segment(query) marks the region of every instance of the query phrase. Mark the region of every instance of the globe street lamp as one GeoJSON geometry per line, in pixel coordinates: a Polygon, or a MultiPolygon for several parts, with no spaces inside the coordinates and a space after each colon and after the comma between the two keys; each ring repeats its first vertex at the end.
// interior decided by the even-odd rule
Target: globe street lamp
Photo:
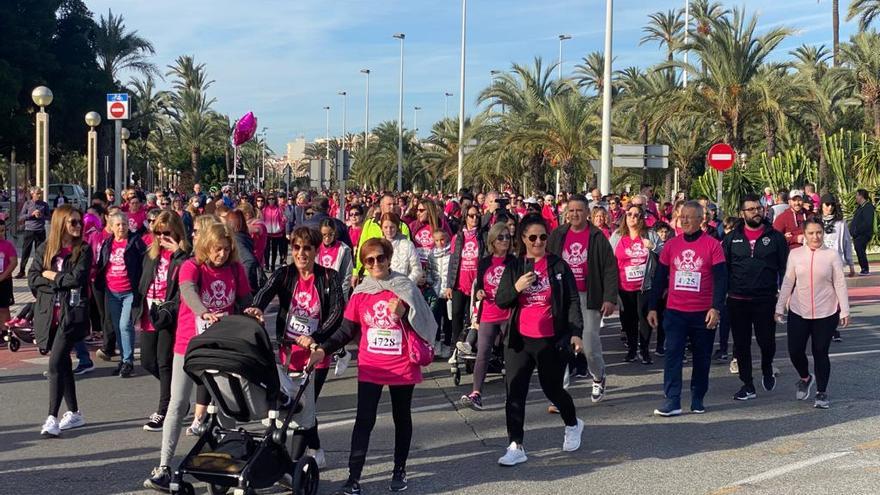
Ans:
{"type": "Polygon", "coordinates": [[[397,190],[402,192],[403,157],[403,78],[404,56],[404,47],[405,33],[395,33],[392,38],[400,40],[400,63],[399,86],[399,101],[398,124],[398,137],[397,160],[397,190]]]}
{"type": "Polygon", "coordinates": [[[95,129],[101,122],[101,117],[99,113],[94,111],[89,111],[85,116],[85,121],[90,129],[87,136],[87,184],[89,195],[90,196],[94,193],[97,187],[97,133],[95,129]]]}
{"type": "Polygon", "coordinates": [[[122,157],[122,175],[125,187],[127,188],[130,182],[130,179],[128,175],[128,171],[127,160],[128,156],[127,149],[127,141],[130,137],[130,133],[128,129],[124,127],[122,127],[120,132],[122,157]]]}
{"type": "Polygon", "coordinates": [[[423,108],[419,106],[414,106],[414,123],[413,125],[417,136],[419,130],[418,125],[418,112],[423,108]]]}
{"type": "Polygon", "coordinates": [[[558,34],[559,46],[558,73],[558,79],[561,80],[562,76],[563,57],[562,46],[564,41],[572,39],[572,36],[567,34],[558,34]]]}
{"type": "Polygon", "coordinates": [[[51,90],[44,86],[38,86],[32,92],[32,100],[40,109],[36,116],[36,148],[35,153],[36,183],[42,190],[44,201],[48,201],[48,167],[49,115],[45,111],[45,107],[49,106],[53,100],[53,94],[51,90]]]}

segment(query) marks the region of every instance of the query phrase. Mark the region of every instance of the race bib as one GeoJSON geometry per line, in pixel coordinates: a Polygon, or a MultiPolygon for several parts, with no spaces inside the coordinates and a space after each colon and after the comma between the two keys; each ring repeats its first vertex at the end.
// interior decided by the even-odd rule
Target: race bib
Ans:
{"type": "Polygon", "coordinates": [[[627,282],[633,282],[642,281],[644,277],[646,264],[642,264],[636,265],[629,266],[625,268],[625,277],[627,282]]]}
{"type": "Polygon", "coordinates": [[[305,317],[297,315],[291,315],[288,320],[288,329],[287,331],[288,335],[297,336],[311,336],[317,331],[318,325],[317,319],[305,317]]]}
{"type": "Polygon", "coordinates": [[[367,333],[368,351],[376,354],[393,355],[402,355],[403,342],[401,329],[393,329],[369,328],[367,333]]]}
{"type": "Polygon", "coordinates": [[[682,271],[677,271],[675,275],[674,285],[674,289],[679,291],[696,292],[700,292],[702,272],[682,271]]]}

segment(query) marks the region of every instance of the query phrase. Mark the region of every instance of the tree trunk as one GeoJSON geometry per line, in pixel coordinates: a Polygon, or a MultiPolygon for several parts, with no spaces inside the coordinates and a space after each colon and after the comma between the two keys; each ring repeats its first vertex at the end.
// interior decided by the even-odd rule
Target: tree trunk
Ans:
{"type": "Polygon", "coordinates": [[[572,158],[564,161],[560,164],[560,191],[568,193],[576,192],[578,190],[576,182],[576,163],[572,158]]]}
{"type": "Polygon", "coordinates": [[[766,120],[764,125],[764,129],[766,142],[766,150],[768,158],[772,158],[776,155],[777,147],[777,131],[775,127],[770,120],[766,120]]]}
{"type": "Polygon", "coordinates": [[[544,177],[546,165],[542,151],[537,151],[533,153],[528,165],[528,166],[532,191],[524,192],[524,195],[528,196],[534,193],[540,193],[546,191],[546,181],[544,177]]]}
{"type": "Polygon", "coordinates": [[[871,110],[874,122],[874,135],[875,139],[880,139],[880,104],[876,101],[871,104],[871,110]]]}
{"type": "Polygon", "coordinates": [[[833,35],[833,67],[839,67],[839,33],[840,29],[839,8],[839,0],[832,0],[832,13],[833,35]]]}
{"type": "Polygon", "coordinates": [[[194,145],[191,150],[191,159],[192,177],[194,182],[198,182],[200,180],[199,173],[199,165],[201,153],[200,147],[194,145]]]}
{"type": "Polygon", "coordinates": [[[828,168],[826,159],[822,145],[822,138],[824,134],[824,131],[820,125],[814,125],[813,128],[817,146],[818,158],[818,181],[821,186],[820,191],[821,195],[827,192],[828,174],[828,168]]]}

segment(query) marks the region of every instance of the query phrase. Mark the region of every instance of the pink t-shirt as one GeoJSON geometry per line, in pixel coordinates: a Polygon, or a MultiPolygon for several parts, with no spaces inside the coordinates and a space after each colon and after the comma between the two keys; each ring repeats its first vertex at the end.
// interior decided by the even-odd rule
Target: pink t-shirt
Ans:
{"type": "Polygon", "coordinates": [[[554,333],[552,310],[552,297],[546,256],[535,262],[534,268],[537,278],[533,284],[520,294],[519,303],[521,308],[519,320],[519,331],[524,336],[534,338],[543,338],[552,337],[554,333]]]}
{"type": "Polygon", "coordinates": [[[495,302],[495,297],[497,289],[502,277],[505,267],[504,263],[505,257],[501,257],[493,256],[490,267],[486,269],[483,278],[483,289],[485,292],[485,297],[482,302],[481,322],[492,323],[505,321],[509,318],[510,311],[500,309],[495,302]]]}
{"type": "Polygon", "coordinates": [[[270,237],[279,237],[284,235],[284,229],[285,221],[282,210],[276,206],[267,205],[262,211],[263,222],[264,222],[267,229],[267,235],[270,237]]]}
{"type": "Polygon", "coordinates": [[[156,331],[149,316],[149,309],[153,303],[157,304],[165,301],[167,289],[171,256],[174,253],[163,248],[160,252],[160,257],[155,275],[147,290],[144,302],[144,311],[142,312],[141,325],[142,329],[149,332],[156,331]]]}
{"type": "Polygon", "coordinates": [[[141,240],[148,249],[151,246],[154,238],[153,234],[151,232],[147,231],[141,236],[141,240]]]}
{"type": "Polygon", "coordinates": [[[11,242],[6,239],[0,239],[0,273],[8,268],[11,258],[17,258],[17,255],[15,247],[11,242]]]}
{"type": "MultiPolygon", "coordinates": [[[[321,305],[319,295],[315,286],[315,278],[313,274],[308,280],[299,278],[293,292],[287,318],[286,336],[292,339],[302,335],[312,336],[320,327],[321,305]]],[[[295,344],[291,346],[280,346],[279,355],[282,363],[287,363],[289,350],[292,354],[289,369],[293,371],[301,371],[308,363],[311,352],[295,344]]],[[[329,368],[332,356],[328,356],[315,367],[321,369],[329,368]]]]}
{"type": "Polygon", "coordinates": [[[567,262],[572,270],[576,283],[579,292],[586,292],[587,286],[588,258],[587,260],[590,238],[590,228],[585,228],[582,232],[576,232],[570,229],[565,238],[562,254],[563,260],[567,262]]]}
{"type": "Polygon", "coordinates": [[[434,247],[433,234],[432,228],[430,224],[426,224],[412,234],[414,243],[419,259],[423,266],[427,265],[429,257],[434,247]]]}
{"type": "Polygon", "coordinates": [[[756,242],[760,237],[764,231],[764,228],[762,227],[756,230],[749,229],[748,227],[744,227],[744,232],[745,236],[749,242],[750,248],[752,253],[754,253],[754,249],[756,242]]]}
{"type": "Polygon", "coordinates": [[[125,264],[124,255],[128,240],[116,241],[115,239],[111,241],[109,261],[106,273],[106,281],[108,289],[114,293],[124,293],[132,290],[125,264]]]}
{"type": "Polygon", "coordinates": [[[621,238],[615,250],[615,256],[617,259],[619,271],[619,286],[621,290],[632,292],[641,290],[642,284],[645,274],[646,265],[650,251],[644,244],[644,240],[640,237],[633,239],[628,235],[621,238]]]}
{"type": "Polygon", "coordinates": [[[410,362],[405,350],[404,327],[399,317],[388,309],[388,302],[396,297],[392,291],[385,291],[375,294],[358,293],[352,296],[344,312],[344,318],[360,326],[360,335],[358,361],[358,377],[359,381],[383,385],[408,385],[420,383],[422,379],[421,370],[419,366],[410,362]]]}
{"type": "MultiPolygon", "coordinates": [[[[199,264],[193,259],[189,259],[181,267],[178,278],[180,284],[191,282],[195,283],[198,288],[201,301],[209,312],[229,314],[233,312],[236,299],[244,297],[250,294],[250,288],[245,270],[241,264],[237,262],[220,267],[211,267],[207,263],[199,264]]],[[[175,354],[184,355],[189,342],[197,334],[197,328],[204,328],[204,324],[201,320],[201,315],[196,315],[181,297],[174,350],[175,354]]]]}
{"type": "Polygon", "coordinates": [[[265,266],[264,254],[268,240],[268,235],[266,226],[261,219],[254,219],[248,222],[249,233],[253,241],[254,249],[254,253],[261,266],[265,266]]]}
{"type": "Polygon", "coordinates": [[[702,234],[696,241],[687,242],[683,236],[671,238],[665,245],[660,256],[660,263],[669,266],[669,293],[667,303],[667,308],[684,312],[697,312],[708,311],[712,305],[713,278],[712,270],[715,265],[725,262],[724,254],[719,241],[706,234],[702,234]]]}
{"type": "Polygon", "coordinates": [[[465,230],[461,233],[464,237],[461,254],[461,261],[459,271],[458,285],[457,289],[466,294],[470,294],[474,281],[476,280],[479,257],[479,246],[477,236],[477,229],[465,230]]]}
{"type": "MultiPolygon", "coordinates": [[[[63,268],[64,260],[73,253],[70,248],[61,248],[58,253],[53,259],[53,266],[55,271],[60,273],[63,268]]],[[[57,326],[60,321],[60,317],[61,303],[60,296],[57,292],[54,298],[53,313],[53,317],[51,325],[53,327],[57,326]]]]}
{"type": "Polygon", "coordinates": [[[348,230],[350,238],[352,242],[352,246],[356,248],[358,246],[362,230],[362,227],[357,227],[351,226],[348,230]]]}
{"type": "Polygon", "coordinates": [[[144,227],[144,223],[147,217],[147,211],[143,208],[134,213],[130,212],[128,214],[128,221],[129,229],[132,233],[144,227]]]}
{"type": "Polygon", "coordinates": [[[340,242],[336,241],[330,246],[326,246],[322,243],[319,248],[317,259],[318,264],[325,268],[334,269],[340,250],[340,242]]]}

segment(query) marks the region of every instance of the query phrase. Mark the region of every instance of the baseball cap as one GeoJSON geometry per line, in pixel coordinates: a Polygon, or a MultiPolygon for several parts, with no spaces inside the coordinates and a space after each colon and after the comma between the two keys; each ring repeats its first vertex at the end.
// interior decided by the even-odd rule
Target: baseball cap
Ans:
{"type": "Polygon", "coordinates": [[[800,196],[799,197],[803,198],[804,194],[802,190],[798,189],[792,189],[789,193],[789,199],[800,196]]]}

